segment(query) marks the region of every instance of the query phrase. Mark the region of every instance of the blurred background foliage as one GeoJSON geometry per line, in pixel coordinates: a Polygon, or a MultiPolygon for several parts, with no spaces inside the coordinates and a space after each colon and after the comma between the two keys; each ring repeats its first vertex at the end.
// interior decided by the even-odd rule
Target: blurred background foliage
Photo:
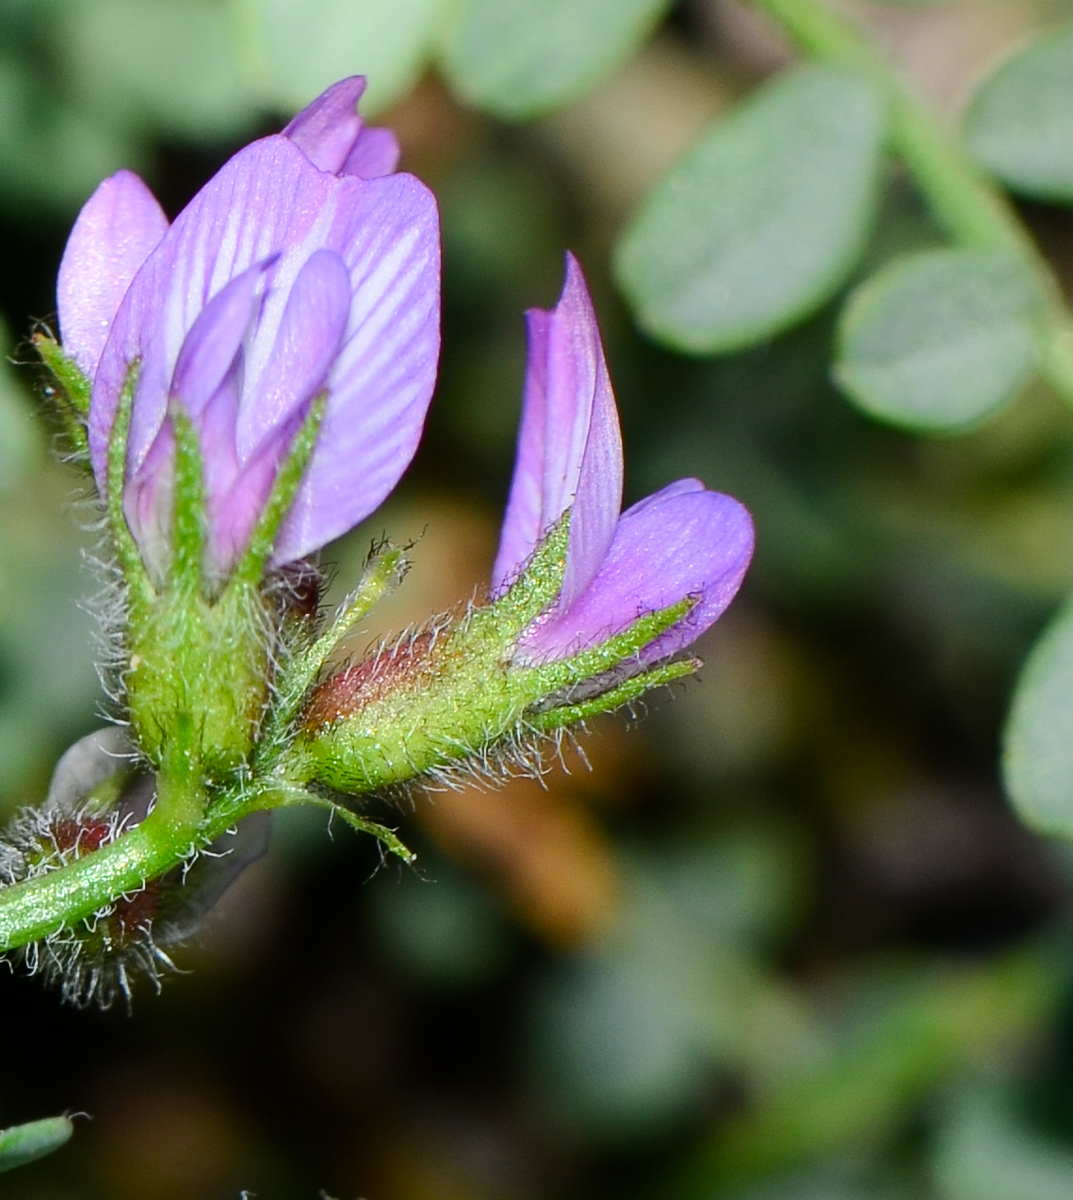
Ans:
{"type": "MultiPolygon", "coordinates": [[[[998,769],[1000,736],[1022,660],[1073,583],[1073,419],[1031,369],[1030,309],[1005,263],[940,264],[900,310],[898,287],[858,294],[841,319],[844,291],[898,256],[939,247],[944,238],[907,174],[882,154],[883,128],[859,82],[826,74],[780,75],[795,56],[770,22],[732,0],[0,0],[0,304],[7,360],[0,370],[0,802],[6,810],[41,797],[56,755],[102,719],[93,645],[94,535],[84,476],[57,458],[27,339],[33,323],[54,320],[54,271],[75,212],[102,176],[123,165],[140,170],[173,215],[238,145],[278,124],[341,74],[369,74],[368,109],[399,132],[406,166],[434,186],[444,215],[444,341],[440,389],[416,466],[382,512],[327,555],[343,591],[375,535],[417,540],[414,571],[352,647],[466,600],[488,575],[511,463],[524,359],[522,309],[555,302],[565,246],[579,254],[595,295],[623,415],[631,497],[688,473],[744,499],[758,519],[758,556],[741,598],[704,641],[702,679],[651,701],[644,721],[601,720],[543,783],[517,779],[501,791],[422,794],[392,820],[420,853],[416,872],[381,866],[375,849],[303,812],[280,812],[270,853],[236,882],[159,996],[137,992],[132,1015],[65,1010],[37,982],[0,973],[0,1122],[8,1125],[67,1110],[89,1113],[69,1146],[15,1176],[23,1200],[203,1200],[365,1196],[370,1200],[1067,1200],[1073,1193],[1073,854],[1026,831],[1007,806],[998,769]],[[896,408],[917,375],[890,382],[876,328],[919,340],[938,318],[905,322],[952,278],[976,324],[932,406],[896,408]],[[730,320],[709,305],[675,317],[664,270],[692,269],[696,221],[742,233],[769,226],[784,237],[734,271],[730,320]],[[666,201],[683,169],[712,189],[687,213],[666,201]],[[835,109],[845,125],[824,144],[819,116],[835,109]],[[900,427],[969,431],[926,439],[900,427]]],[[[1060,163],[1073,164],[1068,0],[832,2],[887,53],[946,126],[959,122],[981,80],[1004,58],[1048,33],[1038,57],[992,78],[971,109],[974,154],[1022,194],[1018,210],[1061,281],[1073,279],[1073,230],[1060,163]],[[1054,153],[1009,157],[1027,113],[1054,153]]]]}

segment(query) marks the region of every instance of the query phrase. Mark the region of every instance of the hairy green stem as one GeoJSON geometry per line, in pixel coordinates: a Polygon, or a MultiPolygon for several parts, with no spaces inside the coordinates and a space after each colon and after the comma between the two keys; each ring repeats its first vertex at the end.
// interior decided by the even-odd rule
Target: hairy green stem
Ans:
{"type": "MultiPolygon", "coordinates": [[[[211,797],[206,793],[206,770],[201,723],[189,712],[177,711],[161,744],[155,804],[146,819],[101,848],[33,878],[0,889],[0,953],[27,944],[88,917],[124,894],[136,892],[149,881],[184,863],[196,851],[210,844],[242,817],[258,809],[296,803],[330,804],[327,800],[292,785],[275,771],[275,760],[287,739],[278,719],[281,710],[287,724],[326,657],[349,627],[394,585],[405,566],[402,552],[387,548],[373,560],[361,585],[331,628],[292,667],[281,682],[275,724],[270,720],[265,742],[269,753],[260,755],[256,780],[238,772],[231,783],[211,797]]],[[[395,852],[410,857],[392,832],[348,812],[348,822],[377,835],[395,852]]],[[[200,550],[192,558],[190,576],[199,569],[200,550]]]]}
{"type": "MultiPolygon", "coordinates": [[[[191,770],[184,779],[182,772],[158,776],[158,796],[153,809],[141,823],[100,848],[58,868],[0,890],[0,954],[73,925],[126,894],[136,892],[148,882],[177,867],[232,828],[240,818],[260,809],[299,802],[298,790],[273,777],[256,789],[240,783],[208,807],[200,778],[191,770]]],[[[314,800],[302,791],[300,799],[314,800]]]]}
{"type": "Polygon", "coordinates": [[[0,951],[5,951],[41,938],[83,919],[125,893],[135,892],[149,880],[180,864],[197,845],[205,844],[227,828],[226,824],[214,834],[176,821],[173,813],[158,808],[136,827],[106,846],[53,871],[0,890],[0,951]]]}
{"type": "Polygon", "coordinates": [[[819,60],[845,64],[861,71],[883,91],[889,106],[889,125],[892,147],[912,175],[938,221],[958,244],[972,248],[1009,250],[1019,255],[1031,268],[1039,282],[1046,304],[1040,372],[1065,401],[1073,406],[1073,320],[1055,276],[1004,194],[983,175],[933,114],[904,83],[890,63],[845,20],[831,12],[821,0],[754,0],[755,6],[769,13],[804,52],[819,60]]]}

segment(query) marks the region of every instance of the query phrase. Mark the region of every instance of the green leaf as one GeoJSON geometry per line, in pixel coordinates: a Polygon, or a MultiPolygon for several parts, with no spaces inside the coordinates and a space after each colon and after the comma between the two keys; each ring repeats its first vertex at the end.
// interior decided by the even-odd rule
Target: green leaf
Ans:
{"type": "Polygon", "coordinates": [[[469,102],[506,120],[523,120],[544,114],[584,94],[633,54],[670,5],[669,0],[465,0],[445,37],[441,63],[452,86],[469,102]]]}
{"type": "Polygon", "coordinates": [[[968,113],[965,130],[968,148],[978,162],[1013,190],[1034,197],[1073,202],[1073,25],[1038,41],[1006,61],[980,87],[968,113]]]}
{"type": "Polygon", "coordinates": [[[1042,1137],[1024,1123],[1010,1090],[989,1081],[955,1094],[940,1114],[932,1170],[941,1200],[1068,1200],[1073,1194],[1073,1155],[1066,1144],[1042,1137]]]}
{"type": "Polygon", "coordinates": [[[34,1161],[51,1153],[66,1143],[73,1133],[73,1125],[67,1117],[54,1117],[19,1125],[0,1131],[0,1172],[4,1172],[34,1161]]]}
{"type": "Polygon", "coordinates": [[[124,165],[138,166],[137,149],[110,123],[63,101],[55,87],[49,87],[31,62],[17,57],[17,50],[0,46],[0,203],[5,207],[23,208],[38,216],[42,205],[63,212],[65,220],[71,220],[71,210],[77,208],[104,177],[124,165]]]}
{"type": "Polygon", "coordinates": [[[243,132],[257,115],[253,95],[242,79],[230,8],[219,0],[64,0],[55,28],[64,67],[63,75],[83,110],[100,114],[123,128],[162,130],[177,136],[195,139],[227,138],[243,132]]]}
{"type": "Polygon", "coordinates": [[[1021,818],[1032,827],[1047,833],[1073,838],[1073,602],[1068,602],[1059,612],[1030,653],[1017,685],[1006,729],[1003,763],[1006,788],[1021,818]]]}
{"type": "Polygon", "coordinates": [[[367,115],[379,111],[406,92],[417,79],[431,53],[441,25],[446,0],[278,0],[243,0],[242,40],[247,63],[262,88],[287,112],[301,108],[330,84],[348,75],[363,74],[369,79],[361,110],[367,115]]]}
{"type": "Polygon", "coordinates": [[[930,1090],[966,1066],[994,1054],[996,1048],[1028,1033],[1055,1002],[1060,983],[1042,954],[1019,952],[970,968],[912,972],[902,969],[900,987],[885,979],[877,1004],[864,993],[860,1024],[845,1030],[834,1054],[817,1061],[812,1070],[788,1073],[782,1082],[720,1130],[685,1165],[682,1184],[669,1193],[684,1200],[724,1195],[729,1181],[758,1176],[814,1159],[848,1155],[900,1129],[930,1090]]]}
{"type": "Polygon", "coordinates": [[[1044,302],[1032,271],[1017,255],[1003,250],[941,249],[921,252],[897,260],[855,291],[843,315],[835,376],[848,394],[868,414],[911,429],[936,433],[963,429],[988,417],[1013,396],[1030,375],[1038,357],[1037,319],[1044,302]]]}
{"type": "Polygon", "coordinates": [[[872,84],[858,74],[836,66],[814,66],[793,72],[762,88],[717,126],[654,188],[617,247],[617,276],[644,329],[679,349],[701,353],[733,350],[767,338],[803,318],[831,297],[843,284],[862,251],[877,203],[885,125],[883,100],[872,84]]]}

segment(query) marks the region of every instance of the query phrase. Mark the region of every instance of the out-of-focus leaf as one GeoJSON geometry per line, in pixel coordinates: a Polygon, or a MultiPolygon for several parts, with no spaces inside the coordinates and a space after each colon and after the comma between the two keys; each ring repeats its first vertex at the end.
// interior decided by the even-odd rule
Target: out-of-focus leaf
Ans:
{"type": "Polygon", "coordinates": [[[970,106],[965,129],[968,148],[978,162],[1015,191],[1035,197],[1073,202],[1073,24],[1060,32],[1040,40],[1010,58],[983,83],[970,106]]]}
{"type": "Polygon", "coordinates": [[[719,1191],[719,1200],[906,1200],[906,1194],[900,1190],[895,1191],[877,1183],[864,1172],[827,1167],[813,1171],[788,1175],[780,1173],[762,1183],[729,1193],[719,1191]]]}
{"type": "Polygon", "coordinates": [[[0,1131],[0,1172],[5,1172],[34,1161],[56,1151],[69,1140],[73,1132],[73,1126],[68,1117],[53,1117],[27,1123],[0,1131]]]}
{"type": "Polygon", "coordinates": [[[376,880],[372,892],[372,912],[380,934],[389,952],[418,978],[447,990],[465,990],[488,981],[509,961],[511,945],[507,926],[484,892],[470,880],[438,860],[430,870],[427,861],[423,866],[428,875],[406,874],[391,879],[386,872],[376,880]]]}
{"type": "Polygon", "coordinates": [[[1006,786],[1020,816],[1031,826],[1045,832],[1073,838],[1073,604],[1067,604],[1054,619],[1031,652],[1019,679],[1005,733],[1004,769],[1006,786]]]}
{"type": "Polygon", "coordinates": [[[744,1069],[752,1079],[769,1077],[776,1059],[781,1069],[815,1059],[817,1051],[815,1027],[787,992],[757,971],[752,958],[755,942],[769,931],[774,912],[799,888],[795,870],[773,871],[785,848],[758,832],[729,840],[699,838],[693,853],[680,847],[659,847],[633,862],[628,873],[632,886],[615,927],[599,943],[572,957],[546,978],[532,1011],[530,1055],[541,1084],[551,1094],[556,1110],[599,1138],[616,1139],[652,1134],[698,1104],[708,1082],[721,1063],[744,1069]],[[776,898],[763,895],[762,875],[776,898]]]}
{"type": "Polygon", "coordinates": [[[231,6],[221,0],[64,0],[55,20],[55,33],[63,58],[65,79],[85,111],[97,111],[121,127],[159,131],[194,139],[223,138],[240,133],[252,121],[257,108],[241,76],[231,6]]]}
{"type": "Polygon", "coordinates": [[[933,1170],[941,1200],[1066,1200],[1073,1195],[1073,1148],[1043,1140],[1022,1125],[1009,1110],[1009,1103],[993,1086],[958,1094],[941,1119],[933,1170]]]}
{"type": "Polygon", "coordinates": [[[245,59],[261,87],[285,110],[299,109],[334,81],[352,74],[364,74],[368,81],[362,104],[362,113],[374,113],[402,95],[415,81],[430,54],[442,22],[443,0],[282,0],[245,0],[242,33],[245,59]]]}
{"type": "Polygon", "coordinates": [[[124,165],[137,166],[135,150],[115,130],[63,102],[27,64],[12,57],[0,56],[0,199],[6,207],[38,207],[42,204],[65,211],[83,201],[104,176],[124,165]]]}
{"type": "Polygon", "coordinates": [[[555,1109],[600,1138],[636,1137],[664,1128],[697,1104],[712,1065],[713,1050],[728,1037],[732,1016],[727,1007],[727,984],[738,968],[738,960],[712,954],[712,948],[679,922],[676,911],[658,894],[641,889],[626,904],[620,927],[604,945],[574,957],[536,992],[532,1026],[531,1060],[539,1081],[552,1098],[555,1109]]]}
{"type": "Polygon", "coordinates": [[[87,541],[70,521],[71,474],[45,461],[6,496],[0,497],[0,804],[17,799],[45,758],[89,728],[100,689],[94,668],[94,619],[79,603],[89,591],[99,591],[101,582],[86,571],[80,553],[87,541]]]}
{"type": "MultiPolygon", "coordinates": [[[[5,358],[0,361],[0,496],[9,491],[38,459],[43,443],[41,432],[34,422],[27,397],[14,378],[10,363],[5,358]]],[[[8,344],[7,331],[0,325],[0,345],[8,344]]]]}
{"type": "Polygon", "coordinates": [[[877,274],[854,293],[842,319],[836,377],[849,396],[867,413],[898,425],[926,432],[954,431],[980,422],[1008,401],[1030,376],[1038,354],[1037,319],[1043,300],[1030,269],[1016,255],[1003,250],[956,249],[929,250],[903,258],[877,274]]]}
{"type": "Polygon", "coordinates": [[[650,192],[617,248],[616,273],[644,329],[677,348],[700,353],[730,351],[769,337],[814,311],[844,283],[863,248],[877,202],[885,125],[883,101],[873,86],[858,74],[831,65],[803,68],[762,88],[710,133],[650,192]]]}
{"type": "Polygon", "coordinates": [[[834,1059],[815,1072],[793,1079],[725,1129],[684,1169],[671,1194],[684,1200],[715,1195],[719,1186],[836,1153],[880,1137],[896,1127],[933,1086],[968,1061],[978,1060],[988,1049],[1030,1029],[1057,998],[1060,985],[1049,965],[1037,955],[1017,954],[976,969],[920,977],[862,1022],[834,1059]]]}
{"type": "Polygon", "coordinates": [[[716,838],[692,836],[688,843],[671,848],[652,863],[652,875],[674,905],[681,921],[688,924],[704,941],[751,950],[787,924],[800,909],[804,871],[800,854],[786,831],[758,827],[716,838]]]}
{"type": "Polygon", "coordinates": [[[558,108],[589,90],[633,53],[669,6],[669,0],[465,0],[448,30],[442,53],[442,65],[453,87],[470,102],[499,117],[510,120],[524,120],[558,108]]]}

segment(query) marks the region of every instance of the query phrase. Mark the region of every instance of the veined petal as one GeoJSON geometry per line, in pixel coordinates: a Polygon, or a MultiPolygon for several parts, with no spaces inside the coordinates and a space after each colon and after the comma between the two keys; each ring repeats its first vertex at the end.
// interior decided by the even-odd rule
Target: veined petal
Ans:
{"type": "Polygon", "coordinates": [[[365,89],[366,83],[364,76],[351,76],[334,84],[294,117],[281,133],[300,148],[314,166],[325,172],[339,173],[355,146],[363,130],[364,122],[357,112],[357,104],[365,89]]]}
{"type": "Polygon", "coordinates": [[[394,487],[415,452],[435,382],[439,348],[439,235],[436,201],[422,183],[405,173],[372,180],[341,179],[338,183],[354,185],[341,194],[326,242],[343,258],[349,273],[352,298],[345,339],[326,382],[330,399],[310,466],[279,538],[272,562],[277,565],[303,556],[345,532],[374,510],[394,487]]]}
{"type": "Polygon", "coordinates": [[[168,229],[168,221],[152,193],[138,176],[125,169],[103,181],[84,205],[71,232],[58,270],[57,301],[63,350],[74,359],[91,380],[94,375],[113,320],[131,280],[168,229]]]}
{"type": "Polygon", "coordinates": [[[401,153],[398,141],[393,131],[384,127],[364,127],[359,135],[341,168],[339,173],[369,179],[391,174],[396,170],[401,153]]]}
{"type": "Polygon", "coordinates": [[[522,417],[519,432],[514,472],[498,549],[491,577],[491,590],[493,597],[506,589],[535,549],[549,523],[544,520],[543,493],[548,429],[547,394],[548,327],[551,313],[534,308],[526,314],[529,340],[522,417]]]}
{"type": "Polygon", "coordinates": [[[236,447],[236,436],[240,399],[239,392],[240,380],[238,372],[232,371],[224,377],[219,388],[199,414],[196,425],[203,466],[205,499],[208,517],[207,527],[209,560],[217,566],[221,577],[233,560],[232,550],[244,548],[245,542],[242,531],[221,527],[220,518],[224,497],[230,492],[242,470],[236,447]]]}
{"type": "Polygon", "coordinates": [[[260,290],[270,261],[253,266],[229,282],[208,303],[198,316],[182,344],[171,380],[170,393],[180,399],[195,420],[219,390],[226,376],[234,370],[239,352],[254,322],[261,301],[260,290]]]}
{"type": "Polygon", "coordinates": [[[558,610],[523,635],[518,648],[521,661],[536,663],[563,658],[620,633],[640,616],[691,598],[696,602],[686,617],[641,651],[640,666],[668,657],[689,645],[719,617],[738,590],[752,554],[754,539],[752,520],[746,509],[730,496],[705,490],[696,480],[682,480],[639,502],[622,515],[605,562],[590,586],[569,609],[558,610]]]}
{"type": "Polygon", "coordinates": [[[128,479],[124,492],[123,502],[126,519],[144,560],[153,575],[159,579],[165,578],[170,554],[170,534],[174,497],[174,477],[173,468],[175,441],[171,420],[166,420],[160,429],[138,472],[128,479]]]}
{"type": "Polygon", "coordinates": [[[623,468],[621,436],[615,404],[592,304],[578,262],[568,253],[565,285],[558,306],[549,312],[534,309],[528,314],[530,342],[523,413],[514,478],[493,574],[493,593],[501,591],[525,562],[543,536],[568,509],[572,509],[569,547],[560,603],[565,608],[584,590],[599,568],[612,540],[621,504],[623,468]]]}
{"type": "Polygon", "coordinates": [[[669,499],[676,496],[696,492],[703,492],[707,490],[702,481],[694,477],[686,477],[666,485],[657,492],[650,495],[635,503],[627,512],[631,519],[635,519],[649,508],[663,504],[669,499]]]}
{"type": "MultiPolygon", "coordinates": [[[[623,482],[623,449],[617,410],[592,305],[579,271],[573,263],[580,292],[577,296],[578,318],[566,326],[570,334],[570,356],[575,359],[583,355],[586,363],[584,385],[587,390],[591,368],[592,396],[590,418],[571,513],[567,562],[558,603],[566,607],[589,586],[604,560],[614,536],[622,504],[623,482]]],[[[572,282],[568,273],[568,290],[572,282]]]]}
{"type": "Polygon", "coordinates": [[[238,464],[230,478],[211,490],[207,498],[209,533],[208,549],[210,570],[222,578],[226,576],[247,547],[254,528],[268,500],[278,472],[301,425],[302,413],[296,415],[273,431],[248,462],[238,464]]]}
{"type": "Polygon", "coordinates": [[[170,382],[181,346],[204,306],[230,281],[254,265],[279,254],[261,310],[256,338],[246,349],[246,372],[254,381],[270,355],[286,300],[298,272],[313,252],[323,246],[341,193],[366,186],[359,179],[334,177],[317,169],[296,145],[280,135],[256,141],[233,157],[184,209],[137,274],[121,303],[98,367],[89,416],[90,451],[99,487],[103,493],[106,447],[119,395],[131,363],[139,363],[139,378],[129,441],[128,470],[136,473],[164,419],[170,382]]]}
{"type": "MultiPolygon", "coordinates": [[[[237,153],[190,203],[141,267],[121,301],[97,370],[89,412],[90,451],[99,488],[105,492],[107,447],[121,389],[133,366],[138,372],[128,447],[127,476],[134,482],[166,421],[169,395],[176,389],[194,414],[215,404],[219,379],[237,384],[238,409],[234,432],[235,474],[214,496],[230,495],[240,476],[321,389],[329,395],[321,436],[275,551],[274,567],[310,552],[363,519],[389,493],[414,453],[434,384],[439,342],[439,249],[437,208],[431,193],[410,175],[391,175],[373,179],[322,171],[308,155],[324,156],[361,87],[348,80],[305,112],[286,135],[265,138],[237,153]],[[250,271],[264,271],[243,321],[250,271]]],[[[387,169],[394,142],[359,130],[344,149],[367,169],[387,169]]]]}
{"type": "Polygon", "coordinates": [[[303,414],[313,396],[324,387],[327,375],[339,352],[348,322],[351,303],[350,275],[341,257],[332,250],[317,250],[301,267],[288,296],[269,358],[255,386],[249,387],[242,399],[242,416],[238,447],[243,460],[253,454],[262,441],[297,411],[303,414]]]}

